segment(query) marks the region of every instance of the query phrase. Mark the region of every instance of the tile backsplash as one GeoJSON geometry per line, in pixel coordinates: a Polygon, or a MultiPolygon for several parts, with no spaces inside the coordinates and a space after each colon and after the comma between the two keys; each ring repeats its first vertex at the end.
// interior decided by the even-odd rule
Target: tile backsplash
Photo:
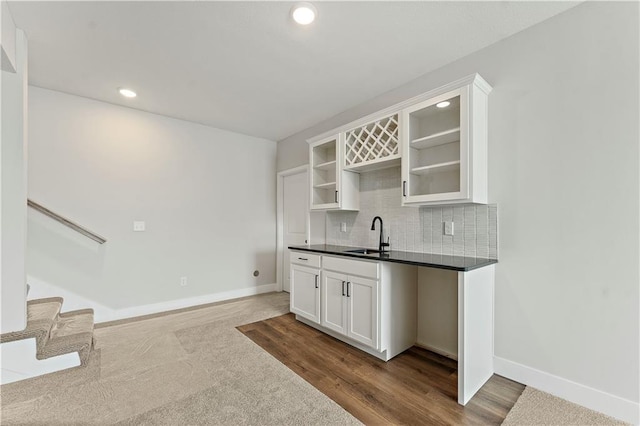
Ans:
{"type": "Polygon", "coordinates": [[[329,211],[326,215],[326,244],[360,246],[373,248],[378,246],[379,230],[371,231],[371,222],[375,216],[381,216],[384,222],[384,239],[389,238],[391,250],[421,252],[489,258],[497,258],[498,253],[497,240],[497,205],[462,205],[439,207],[401,207],[401,177],[399,167],[385,169],[360,174],[360,212],[329,211]],[[454,225],[454,236],[444,235],[444,221],[452,221],[454,225]],[[341,232],[341,223],[346,223],[346,232],[341,232]]]}

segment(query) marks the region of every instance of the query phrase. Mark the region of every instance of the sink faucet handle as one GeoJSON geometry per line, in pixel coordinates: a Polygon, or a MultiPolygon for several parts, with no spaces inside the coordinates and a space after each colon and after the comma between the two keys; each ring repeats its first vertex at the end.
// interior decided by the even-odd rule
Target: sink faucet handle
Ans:
{"type": "Polygon", "coordinates": [[[387,237],[387,242],[384,242],[380,243],[381,252],[382,251],[384,251],[384,247],[390,247],[390,239],[391,238],[387,237]]]}

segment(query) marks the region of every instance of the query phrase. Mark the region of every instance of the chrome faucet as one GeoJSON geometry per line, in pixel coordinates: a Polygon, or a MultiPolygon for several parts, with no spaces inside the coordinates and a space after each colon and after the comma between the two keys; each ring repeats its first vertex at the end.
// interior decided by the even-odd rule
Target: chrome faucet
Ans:
{"type": "Polygon", "coordinates": [[[379,220],[380,224],[379,249],[378,247],[378,249],[380,253],[384,253],[385,252],[384,248],[390,246],[389,242],[383,242],[383,222],[381,217],[379,216],[375,216],[372,222],[371,229],[373,232],[375,229],[375,224],[376,220],[379,220]]]}

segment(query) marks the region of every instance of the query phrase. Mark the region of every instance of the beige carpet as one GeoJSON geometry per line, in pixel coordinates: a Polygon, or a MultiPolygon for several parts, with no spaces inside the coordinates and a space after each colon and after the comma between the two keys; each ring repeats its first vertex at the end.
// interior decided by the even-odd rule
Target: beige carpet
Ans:
{"type": "Polygon", "coordinates": [[[0,386],[1,402],[0,421],[1,425],[22,424],[44,424],[48,425],[89,424],[244,424],[278,425],[283,424],[359,424],[355,418],[236,330],[236,326],[261,320],[288,312],[288,293],[272,293],[225,304],[96,329],[96,347],[86,368],[78,368],[6,385],[0,386]]]}
{"type": "Polygon", "coordinates": [[[540,425],[557,426],[565,425],[590,426],[627,425],[625,423],[546,393],[530,387],[526,387],[522,394],[506,417],[502,426],[540,425]]]}
{"type": "MultiPolygon", "coordinates": [[[[28,424],[55,425],[83,424],[163,425],[238,424],[282,425],[291,424],[346,425],[359,423],[354,417],[236,330],[235,327],[283,314],[289,311],[288,293],[273,293],[208,307],[160,316],[139,321],[122,323],[95,330],[96,350],[92,351],[87,367],[76,368],[6,385],[0,387],[0,425],[28,424]]],[[[528,387],[505,420],[504,425],[612,425],[623,424],[612,419],[528,387]]]]}

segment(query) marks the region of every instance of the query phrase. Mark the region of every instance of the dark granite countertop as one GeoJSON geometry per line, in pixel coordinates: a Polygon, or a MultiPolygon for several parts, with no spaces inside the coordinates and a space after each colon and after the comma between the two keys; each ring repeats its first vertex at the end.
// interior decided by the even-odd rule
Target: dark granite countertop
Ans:
{"type": "Polygon", "coordinates": [[[316,245],[292,246],[287,247],[293,250],[335,255],[361,259],[394,262],[419,266],[461,271],[468,271],[497,263],[497,259],[493,259],[426,253],[396,251],[392,250],[384,254],[376,253],[363,254],[350,252],[350,251],[359,249],[362,247],[355,247],[321,244],[316,245]]]}

